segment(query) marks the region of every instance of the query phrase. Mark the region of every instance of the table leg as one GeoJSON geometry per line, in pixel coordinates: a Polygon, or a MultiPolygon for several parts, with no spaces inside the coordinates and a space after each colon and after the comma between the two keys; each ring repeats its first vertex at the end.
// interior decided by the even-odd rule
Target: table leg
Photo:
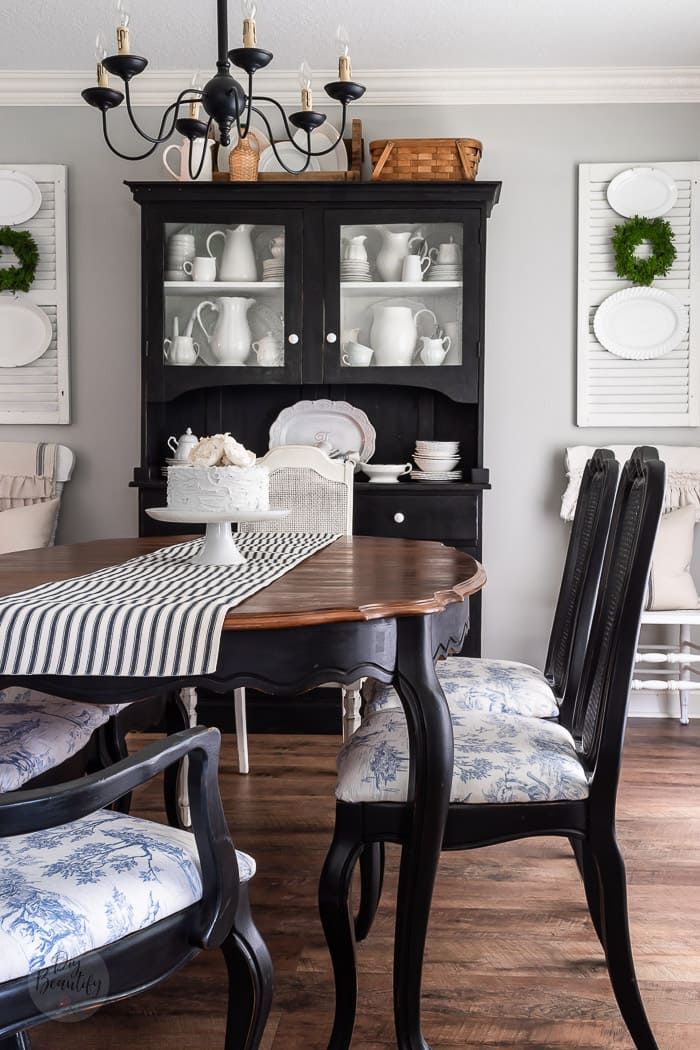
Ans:
{"type": "Polygon", "coordinates": [[[453,734],[449,710],[435,671],[432,649],[431,616],[397,618],[398,642],[395,684],[406,714],[410,742],[411,772],[409,786],[410,828],[402,848],[397,905],[394,962],[394,1007],[398,1050],[428,1050],[420,1025],[420,1005],[423,959],[433,891],[448,810],[453,767],[453,734]]]}

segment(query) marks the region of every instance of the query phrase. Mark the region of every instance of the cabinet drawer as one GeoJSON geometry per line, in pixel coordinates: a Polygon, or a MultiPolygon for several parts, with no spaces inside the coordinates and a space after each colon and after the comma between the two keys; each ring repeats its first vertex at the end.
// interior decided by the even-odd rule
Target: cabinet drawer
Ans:
{"type": "Polygon", "coordinates": [[[418,484],[401,483],[384,488],[377,486],[356,487],[354,498],[354,532],[359,535],[369,535],[418,539],[448,540],[479,544],[479,506],[480,492],[420,490],[418,484]]]}

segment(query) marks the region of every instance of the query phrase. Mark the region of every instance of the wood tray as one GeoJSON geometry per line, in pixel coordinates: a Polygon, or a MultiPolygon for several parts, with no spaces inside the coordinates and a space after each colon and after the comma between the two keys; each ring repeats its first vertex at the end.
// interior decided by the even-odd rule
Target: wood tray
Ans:
{"type": "MultiPolygon", "coordinates": [[[[256,181],[263,182],[353,182],[361,181],[362,173],[362,164],[364,157],[364,142],[362,136],[362,121],[356,118],[352,120],[352,138],[344,140],[348,155],[350,170],[346,171],[307,172],[297,175],[292,175],[285,172],[279,172],[259,173],[256,181]]],[[[229,172],[213,172],[213,182],[232,182],[229,172]]]]}

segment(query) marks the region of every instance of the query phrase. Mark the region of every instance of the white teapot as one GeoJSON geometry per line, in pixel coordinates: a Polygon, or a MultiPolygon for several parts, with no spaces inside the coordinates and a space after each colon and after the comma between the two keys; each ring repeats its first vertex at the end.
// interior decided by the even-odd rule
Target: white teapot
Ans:
{"type": "Polygon", "coordinates": [[[178,438],[174,436],[169,437],[167,443],[168,447],[171,451],[174,459],[180,462],[187,462],[191,450],[198,444],[199,440],[197,436],[193,434],[191,428],[187,427],[186,431],[178,438]]]}

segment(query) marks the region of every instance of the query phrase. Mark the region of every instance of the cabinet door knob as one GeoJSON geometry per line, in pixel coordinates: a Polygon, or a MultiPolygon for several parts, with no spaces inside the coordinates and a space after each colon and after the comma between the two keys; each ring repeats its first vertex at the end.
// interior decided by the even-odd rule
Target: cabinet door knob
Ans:
{"type": "Polygon", "coordinates": [[[335,333],[331,332],[327,334],[326,339],[327,343],[332,344],[334,344],[337,340],[337,336],[335,333]]]}
{"type": "Polygon", "coordinates": [[[405,520],[405,516],[403,512],[398,511],[394,514],[393,518],[394,522],[398,524],[402,524],[405,520]]]}
{"type": "Polygon", "coordinates": [[[288,337],[288,344],[295,345],[299,343],[299,336],[295,333],[291,333],[288,337]]]}

